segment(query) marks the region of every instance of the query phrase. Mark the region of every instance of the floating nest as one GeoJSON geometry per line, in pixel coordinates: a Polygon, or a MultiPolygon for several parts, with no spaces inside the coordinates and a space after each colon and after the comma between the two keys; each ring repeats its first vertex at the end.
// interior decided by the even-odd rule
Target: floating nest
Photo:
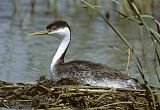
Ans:
{"type": "Polygon", "coordinates": [[[0,106],[3,107],[10,109],[10,108],[17,109],[92,109],[103,109],[118,110],[116,109],[125,110],[130,110],[134,109],[139,110],[147,110],[151,109],[151,102],[150,97],[147,92],[146,90],[124,89],[120,89],[101,87],[94,87],[80,84],[76,79],[70,79],[66,78],[61,80],[57,82],[53,82],[52,80],[49,80],[44,77],[42,77],[34,84],[28,84],[18,83],[14,84],[5,82],[4,81],[0,81],[0,106]]]}

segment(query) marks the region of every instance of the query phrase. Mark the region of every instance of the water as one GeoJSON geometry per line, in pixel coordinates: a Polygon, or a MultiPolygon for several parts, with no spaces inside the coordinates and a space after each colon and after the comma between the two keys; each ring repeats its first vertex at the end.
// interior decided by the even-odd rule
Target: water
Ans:
{"type": "MultiPolygon", "coordinates": [[[[92,16],[87,13],[86,9],[81,6],[74,8],[69,2],[68,6],[63,0],[58,2],[58,8],[57,12],[52,14],[48,14],[47,4],[42,0],[36,1],[36,7],[34,15],[29,14],[29,1],[21,0],[22,5],[20,13],[14,13],[14,8],[12,3],[8,0],[1,0],[4,1],[0,3],[0,66],[0,80],[12,82],[32,82],[39,78],[39,76],[44,75],[48,76],[51,61],[53,56],[55,53],[60,42],[59,40],[51,36],[31,37],[26,34],[36,31],[44,30],[46,25],[51,22],[55,19],[61,19],[66,21],[70,24],[72,32],[72,41],[66,56],[66,61],[75,60],[88,60],[106,64],[123,72],[124,72],[126,67],[127,61],[127,54],[121,52],[114,49],[108,47],[107,45],[115,46],[127,51],[127,47],[122,42],[110,28],[110,27],[106,25],[102,19],[95,14],[91,17],[92,16]]],[[[143,56],[140,33],[140,29],[134,23],[125,21],[120,22],[116,14],[112,12],[111,16],[110,21],[123,35],[127,36],[127,38],[133,45],[136,49],[136,51],[140,57],[143,56]]],[[[140,79],[140,75],[138,71],[133,58],[131,59],[129,71],[130,76],[135,78],[140,79]]],[[[153,84],[158,85],[158,81],[154,81],[149,81],[153,84]]],[[[155,75],[151,79],[157,80],[155,75]]],[[[148,41],[149,37],[144,40],[148,41]]],[[[150,80],[150,74],[148,78],[150,80]]]]}

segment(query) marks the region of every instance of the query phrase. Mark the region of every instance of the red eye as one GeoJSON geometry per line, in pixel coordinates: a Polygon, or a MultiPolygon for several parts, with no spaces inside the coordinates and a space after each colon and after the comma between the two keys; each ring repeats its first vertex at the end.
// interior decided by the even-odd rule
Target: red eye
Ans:
{"type": "Polygon", "coordinates": [[[51,29],[47,31],[49,32],[53,31],[51,30],[51,29]]]}

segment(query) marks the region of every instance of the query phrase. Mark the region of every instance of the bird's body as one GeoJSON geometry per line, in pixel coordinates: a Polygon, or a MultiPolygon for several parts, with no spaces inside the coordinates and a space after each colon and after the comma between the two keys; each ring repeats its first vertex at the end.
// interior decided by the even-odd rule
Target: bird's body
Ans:
{"type": "Polygon", "coordinates": [[[51,71],[51,78],[56,81],[61,79],[62,78],[76,78],[86,83],[87,84],[94,86],[114,87],[117,88],[128,88],[141,89],[141,87],[137,81],[135,79],[131,78],[125,74],[121,73],[121,72],[106,65],[89,61],[75,61],[65,62],[64,59],[66,53],[71,39],[71,31],[69,25],[64,21],[57,20],[50,24],[46,27],[46,31],[41,32],[37,32],[30,34],[33,35],[44,35],[42,34],[54,35],[62,39],[62,41],[54,57],[53,58],[50,69],[51,71]]]}
{"type": "Polygon", "coordinates": [[[80,80],[85,82],[85,83],[90,85],[93,86],[102,86],[107,87],[124,88],[134,88],[136,89],[141,88],[139,84],[138,84],[136,80],[131,78],[117,70],[107,66],[103,64],[87,61],[71,61],[66,63],[62,62],[55,65],[52,72],[51,73],[52,79],[53,79],[57,81],[61,79],[62,77],[65,78],[69,77],[74,78],[80,79],[80,80]]]}

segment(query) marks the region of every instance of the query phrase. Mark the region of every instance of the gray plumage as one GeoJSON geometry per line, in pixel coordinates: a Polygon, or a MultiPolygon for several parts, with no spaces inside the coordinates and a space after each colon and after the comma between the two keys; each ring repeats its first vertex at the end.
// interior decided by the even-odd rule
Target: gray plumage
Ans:
{"type": "Polygon", "coordinates": [[[73,78],[71,77],[79,79],[92,86],[100,86],[109,87],[124,88],[128,88],[141,89],[141,87],[135,79],[131,78],[125,74],[124,74],[117,70],[103,64],[87,61],[72,61],[65,63],[63,61],[59,61],[59,63],[55,65],[55,66],[52,72],[52,78],[55,80],[59,80],[62,78],[66,78],[68,77],[73,78]]]}

